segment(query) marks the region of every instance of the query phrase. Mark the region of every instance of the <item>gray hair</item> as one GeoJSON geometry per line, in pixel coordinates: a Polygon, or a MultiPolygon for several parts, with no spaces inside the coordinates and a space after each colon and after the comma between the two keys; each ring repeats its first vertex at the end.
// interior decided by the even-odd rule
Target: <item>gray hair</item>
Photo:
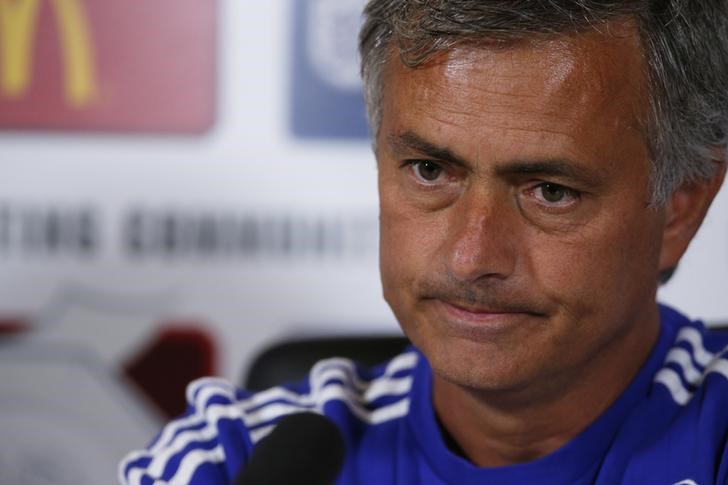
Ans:
{"type": "Polygon", "coordinates": [[[648,69],[650,112],[646,130],[652,157],[652,205],[664,204],[676,188],[690,180],[707,179],[715,175],[718,165],[715,161],[728,142],[728,0],[541,0],[537,1],[501,0],[370,0],[365,9],[359,47],[362,60],[362,75],[371,131],[375,140],[380,126],[384,68],[395,41],[403,64],[413,68],[424,63],[437,53],[462,43],[483,40],[511,42],[536,36],[561,34],[600,28],[607,21],[627,17],[634,18],[638,23],[648,69]]]}

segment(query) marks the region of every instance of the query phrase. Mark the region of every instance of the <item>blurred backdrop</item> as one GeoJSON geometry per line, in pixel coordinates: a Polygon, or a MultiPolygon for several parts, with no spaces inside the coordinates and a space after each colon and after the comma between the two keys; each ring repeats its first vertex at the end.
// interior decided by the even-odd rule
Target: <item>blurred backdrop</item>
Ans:
{"type": "MultiPolygon", "coordinates": [[[[184,381],[201,374],[217,374],[239,383],[250,360],[269,343],[284,338],[329,334],[398,333],[398,327],[382,298],[378,276],[376,169],[370,147],[359,85],[356,37],[363,0],[273,0],[266,2],[223,0],[0,0],[0,430],[7,439],[0,440],[0,483],[112,483],[117,461],[126,450],[144,445],[165,418],[184,409],[184,381]]],[[[661,299],[707,322],[728,321],[728,190],[723,190],[674,278],[661,292],[661,299]]]]}

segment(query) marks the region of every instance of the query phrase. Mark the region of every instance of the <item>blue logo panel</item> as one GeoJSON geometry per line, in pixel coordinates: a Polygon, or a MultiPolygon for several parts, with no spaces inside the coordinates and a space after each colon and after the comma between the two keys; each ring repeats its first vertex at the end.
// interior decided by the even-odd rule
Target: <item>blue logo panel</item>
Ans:
{"type": "Polygon", "coordinates": [[[359,60],[357,50],[357,38],[361,20],[361,13],[366,0],[294,0],[293,52],[291,81],[291,129],[294,136],[306,139],[365,139],[369,136],[359,74],[359,60]]]}

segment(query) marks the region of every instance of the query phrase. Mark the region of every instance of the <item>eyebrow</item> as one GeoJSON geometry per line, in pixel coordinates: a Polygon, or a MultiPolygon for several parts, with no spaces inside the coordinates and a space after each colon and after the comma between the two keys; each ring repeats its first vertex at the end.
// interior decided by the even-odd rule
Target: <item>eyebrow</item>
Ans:
{"type": "Polygon", "coordinates": [[[579,182],[589,187],[593,187],[598,185],[602,178],[596,170],[578,165],[571,161],[565,159],[555,158],[548,159],[529,161],[520,160],[499,164],[495,167],[495,173],[500,177],[531,175],[554,177],[579,182]]]}
{"type": "Polygon", "coordinates": [[[395,152],[400,152],[409,150],[413,150],[434,159],[443,161],[467,167],[472,166],[466,160],[454,154],[450,149],[438,146],[427,141],[411,131],[408,131],[398,135],[388,135],[388,141],[395,152]]]}
{"type": "MultiPolygon", "coordinates": [[[[595,186],[599,184],[601,177],[598,171],[584,166],[564,158],[546,158],[537,160],[514,160],[506,162],[497,162],[493,172],[500,177],[535,175],[557,177],[580,182],[590,186],[595,186]]],[[[390,135],[388,139],[391,146],[395,152],[413,150],[433,159],[455,164],[472,170],[473,164],[455,154],[448,148],[438,146],[410,131],[397,135],[390,135]]]]}

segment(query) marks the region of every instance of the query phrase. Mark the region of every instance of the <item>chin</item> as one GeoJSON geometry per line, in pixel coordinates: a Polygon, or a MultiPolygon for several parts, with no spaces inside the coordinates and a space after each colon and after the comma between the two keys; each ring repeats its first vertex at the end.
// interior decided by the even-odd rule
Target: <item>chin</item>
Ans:
{"type": "Polygon", "coordinates": [[[524,388],[533,379],[529,379],[530,369],[519,357],[517,352],[510,352],[493,343],[486,343],[461,339],[445,339],[429,340],[428,344],[419,345],[416,338],[412,340],[428,359],[435,375],[439,378],[459,387],[486,392],[491,391],[512,391],[524,388]]]}

